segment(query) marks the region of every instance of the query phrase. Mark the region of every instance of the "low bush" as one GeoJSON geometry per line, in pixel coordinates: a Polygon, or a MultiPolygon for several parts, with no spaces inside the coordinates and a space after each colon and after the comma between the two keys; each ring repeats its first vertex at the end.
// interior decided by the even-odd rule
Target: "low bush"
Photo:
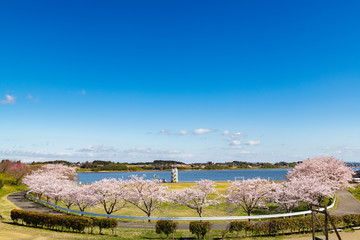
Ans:
{"type": "MultiPolygon", "coordinates": [[[[229,224],[227,228],[230,233],[236,232],[238,236],[242,231],[247,235],[248,232],[253,235],[273,235],[289,233],[304,233],[312,231],[312,219],[310,215],[305,217],[297,217],[281,219],[273,219],[266,221],[253,222],[241,221],[234,221],[229,224]]],[[[347,227],[360,226],[360,214],[352,214],[350,215],[346,215],[341,217],[337,216],[330,216],[337,228],[342,227],[347,227]]],[[[315,231],[322,231],[322,227],[320,225],[324,226],[325,222],[325,216],[317,214],[317,219],[321,222],[319,223],[316,219],[315,222],[315,231]]],[[[334,229],[329,220],[328,223],[329,229],[334,229]]]]}
{"type": "Polygon", "coordinates": [[[160,220],[156,222],[156,226],[155,226],[157,235],[158,234],[160,234],[164,233],[167,237],[167,240],[170,234],[174,234],[176,230],[178,227],[178,223],[171,220],[160,220]]]}
{"type": "Polygon", "coordinates": [[[230,223],[228,227],[230,233],[236,232],[238,235],[241,231],[245,231],[245,235],[247,235],[247,233],[250,229],[251,228],[250,225],[251,225],[250,222],[246,221],[234,221],[230,223]]]}
{"type": "Polygon", "coordinates": [[[76,216],[66,215],[59,215],[40,213],[15,209],[11,211],[11,218],[16,224],[20,220],[27,225],[38,227],[44,227],[52,229],[56,229],[62,231],[65,229],[69,231],[82,232],[88,227],[91,228],[91,232],[94,227],[98,227],[101,234],[102,229],[106,228],[114,230],[117,225],[117,220],[112,218],[95,218],[91,219],[89,218],[76,216]]]}
{"type": "Polygon", "coordinates": [[[91,232],[94,227],[98,227],[99,228],[99,232],[100,234],[102,233],[102,229],[110,229],[115,230],[113,229],[117,227],[117,220],[113,218],[92,218],[91,221],[91,232]]]}
{"type": "Polygon", "coordinates": [[[205,235],[210,232],[211,228],[211,226],[210,222],[201,222],[193,221],[195,222],[190,222],[189,227],[190,232],[195,235],[199,239],[204,239],[205,235]]]}
{"type": "Polygon", "coordinates": [[[4,185],[4,183],[2,179],[0,179],[0,190],[4,185]]]}
{"type": "Polygon", "coordinates": [[[344,223],[346,226],[347,227],[359,226],[360,224],[360,215],[354,214],[349,214],[351,215],[347,215],[343,216],[343,219],[344,223]]]}

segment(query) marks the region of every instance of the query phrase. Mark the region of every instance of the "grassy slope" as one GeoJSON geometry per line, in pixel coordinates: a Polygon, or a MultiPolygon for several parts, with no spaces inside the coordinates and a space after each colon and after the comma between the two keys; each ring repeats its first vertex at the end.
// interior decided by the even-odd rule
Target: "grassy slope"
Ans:
{"type": "Polygon", "coordinates": [[[360,201],[360,185],[357,186],[353,188],[349,188],[350,191],[354,196],[356,198],[360,201]]]}

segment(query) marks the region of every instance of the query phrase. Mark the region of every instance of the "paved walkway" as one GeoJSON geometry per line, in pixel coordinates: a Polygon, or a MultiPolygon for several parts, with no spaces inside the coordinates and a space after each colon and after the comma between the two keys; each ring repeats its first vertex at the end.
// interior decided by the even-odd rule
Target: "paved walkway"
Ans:
{"type": "Polygon", "coordinates": [[[330,215],[343,216],[341,215],[352,214],[360,214],[360,203],[348,190],[344,189],[337,191],[336,196],[337,194],[338,200],[338,201],[336,209],[330,212],[330,215]]]}
{"type": "MultiPolygon", "coordinates": [[[[63,214],[34,202],[24,197],[26,191],[21,191],[23,192],[18,192],[8,195],[7,199],[13,203],[18,207],[24,210],[44,213],[57,214],[63,214]]],[[[118,227],[121,228],[147,229],[155,229],[155,223],[151,222],[152,223],[145,222],[147,221],[141,222],[125,222],[119,221],[118,223],[118,227]]],[[[229,223],[216,223],[215,225],[214,223],[212,229],[225,229],[228,224],[229,223]]],[[[182,224],[180,223],[178,227],[180,229],[188,229],[189,224],[182,224]]]]}
{"type": "MultiPolygon", "coordinates": [[[[340,216],[346,214],[360,214],[360,203],[349,191],[344,189],[337,192],[338,200],[337,208],[329,213],[332,215],[336,215],[340,216]]],[[[22,209],[30,211],[34,211],[38,212],[56,214],[62,214],[49,208],[33,202],[29,200],[24,197],[25,191],[19,192],[8,195],[8,200],[12,202],[17,206],[22,209]]],[[[121,222],[117,223],[119,228],[124,228],[147,229],[155,229],[155,223],[141,222],[121,222]]],[[[226,229],[228,222],[218,223],[213,224],[212,229],[226,229]]],[[[179,223],[179,229],[188,229],[188,224],[179,223]]]]}
{"type": "Polygon", "coordinates": [[[23,192],[19,192],[13,193],[8,195],[7,199],[13,203],[18,207],[24,210],[30,211],[34,211],[36,212],[54,214],[60,214],[60,213],[54,210],[47,207],[41,205],[32,201],[31,201],[24,197],[26,192],[27,191],[21,191],[23,192]]]}

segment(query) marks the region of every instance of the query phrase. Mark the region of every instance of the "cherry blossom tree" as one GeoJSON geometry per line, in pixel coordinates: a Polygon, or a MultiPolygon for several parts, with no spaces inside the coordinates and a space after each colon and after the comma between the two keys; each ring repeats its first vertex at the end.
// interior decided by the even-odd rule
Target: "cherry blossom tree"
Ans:
{"type": "Polygon", "coordinates": [[[38,169],[39,172],[44,172],[50,174],[56,175],[58,178],[63,179],[76,180],[77,178],[76,167],[72,167],[61,164],[47,164],[38,169]]]}
{"type": "Polygon", "coordinates": [[[59,192],[61,204],[62,202],[69,210],[71,206],[75,204],[76,196],[78,187],[77,189],[77,183],[68,181],[66,181],[64,186],[62,190],[59,192]]]}
{"type": "Polygon", "coordinates": [[[14,178],[15,180],[16,185],[18,185],[18,184],[23,177],[30,172],[30,168],[25,164],[24,164],[19,161],[11,165],[11,166],[8,170],[8,174],[14,178]]]}
{"type": "Polygon", "coordinates": [[[336,190],[342,187],[348,187],[354,173],[354,171],[343,162],[333,157],[318,157],[320,158],[307,159],[302,162],[295,167],[292,171],[290,171],[286,177],[288,180],[292,180],[294,178],[302,177],[311,178],[315,178],[323,184],[329,185],[332,189],[336,190]]]}
{"type": "Polygon", "coordinates": [[[152,211],[159,209],[163,203],[167,202],[169,199],[168,187],[163,186],[158,180],[144,180],[143,177],[137,177],[136,175],[132,175],[130,180],[125,181],[127,192],[125,199],[128,203],[132,204],[138,208],[142,211],[150,218],[152,211]]]}
{"type": "Polygon", "coordinates": [[[199,217],[202,217],[203,209],[207,207],[212,205],[216,205],[220,203],[217,197],[213,199],[209,198],[210,194],[217,194],[215,187],[214,181],[208,180],[201,180],[201,181],[190,187],[183,190],[177,191],[172,192],[172,200],[178,204],[188,207],[197,211],[199,217]]]}
{"type": "Polygon", "coordinates": [[[270,189],[268,180],[257,178],[253,179],[249,179],[242,181],[234,181],[228,189],[224,197],[229,205],[231,206],[233,210],[241,208],[246,212],[249,217],[253,209],[257,207],[265,206],[266,202],[266,198],[270,196],[270,189]]]}
{"type": "Polygon", "coordinates": [[[319,179],[316,177],[299,176],[297,177],[292,177],[288,185],[292,185],[294,190],[297,191],[297,194],[300,200],[309,204],[316,204],[320,205],[324,200],[325,197],[332,197],[336,190],[329,185],[322,183],[321,179],[319,179]]]}
{"type": "Polygon", "coordinates": [[[94,192],[98,200],[102,205],[104,209],[107,214],[111,214],[121,209],[125,206],[126,203],[125,198],[128,193],[128,192],[125,187],[125,182],[121,180],[117,180],[113,178],[109,179],[106,179],[106,178],[91,184],[94,192]]]}
{"type": "Polygon", "coordinates": [[[66,181],[73,181],[76,177],[76,168],[67,166],[60,164],[49,164],[44,166],[34,171],[30,174],[24,177],[23,181],[24,185],[25,183],[40,199],[43,194],[47,196],[49,202],[50,197],[54,198],[56,203],[60,199],[60,193],[64,187],[69,183],[66,181]]]}
{"type": "Polygon", "coordinates": [[[91,184],[89,185],[79,185],[74,188],[74,190],[76,193],[74,196],[74,204],[78,206],[79,210],[83,212],[87,208],[92,208],[92,207],[97,205],[98,203],[98,199],[91,184]]]}
{"type": "Polygon", "coordinates": [[[46,190],[47,185],[45,184],[48,182],[49,176],[45,174],[39,174],[41,173],[34,171],[36,172],[32,172],[31,174],[24,177],[23,182],[25,184],[36,194],[37,198],[41,198],[41,197],[44,193],[46,190]]]}
{"type": "Polygon", "coordinates": [[[299,190],[298,182],[294,181],[285,181],[281,183],[273,183],[270,188],[271,190],[269,194],[269,201],[275,203],[279,204],[286,212],[291,212],[294,207],[298,206],[299,203],[305,200],[302,195],[302,194],[299,190]]]}
{"type": "Polygon", "coordinates": [[[7,160],[9,159],[5,159],[1,161],[0,164],[0,172],[7,172],[10,167],[15,164],[15,161],[7,160]]]}

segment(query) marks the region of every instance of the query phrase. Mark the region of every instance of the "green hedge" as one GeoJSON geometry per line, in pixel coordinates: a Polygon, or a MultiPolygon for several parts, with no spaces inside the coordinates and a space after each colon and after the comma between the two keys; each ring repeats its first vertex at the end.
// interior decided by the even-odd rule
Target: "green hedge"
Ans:
{"type": "Polygon", "coordinates": [[[11,218],[14,222],[18,223],[20,219],[22,224],[32,226],[46,228],[55,229],[63,231],[65,228],[67,231],[84,232],[85,228],[90,228],[92,233],[94,227],[98,227],[100,234],[102,229],[106,228],[114,230],[117,225],[117,220],[113,218],[89,218],[76,216],[66,215],[58,215],[41,213],[15,209],[11,211],[11,218]]]}
{"type": "Polygon", "coordinates": [[[211,226],[210,222],[203,222],[193,221],[195,222],[190,222],[189,227],[190,232],[195,235],[196,235],[198,239],[204,239],[205,235],[211,230],[211,226]]]}
{"type": "Polygon", "coordinates": [[[160,220],[156,222],[156,227],[155,225],[156,233],[158,234],[162,234],[162,233],[166,234],[167,238],[168,238],[170,234],[174,234],[176,230],[178,227],[178,223],[171,220],[160,220]]]}
{"type": "MultiPolygon", "coordinates": [[[[275,235],[289,233],[304,233],[312,231],[312,220],[310,215],[305,217],[299,217],[280,219],[273,219],[265,221],[258,221],[254,222],[244,221],[233,221],[228,225],[228,229],[230,233],[236,232],[238,234],[243,232],[246,236],[249,233],[253,235],[275,235]]],[[[336,227],[347,227],[360,226],[360,215],[351,214],[353,215],[346,215],[341,217],[335,216],[331,216],[332,219],[336,227]]],[[[317,215],[318,219],[324,227],[325,218],[324,215],[317,215]]],[[[315,231],[321,231],[321,227],[315,219],[315,231]]],[[[329,229],[333,229],[333,227],[328,220],[329,229]]]]}

